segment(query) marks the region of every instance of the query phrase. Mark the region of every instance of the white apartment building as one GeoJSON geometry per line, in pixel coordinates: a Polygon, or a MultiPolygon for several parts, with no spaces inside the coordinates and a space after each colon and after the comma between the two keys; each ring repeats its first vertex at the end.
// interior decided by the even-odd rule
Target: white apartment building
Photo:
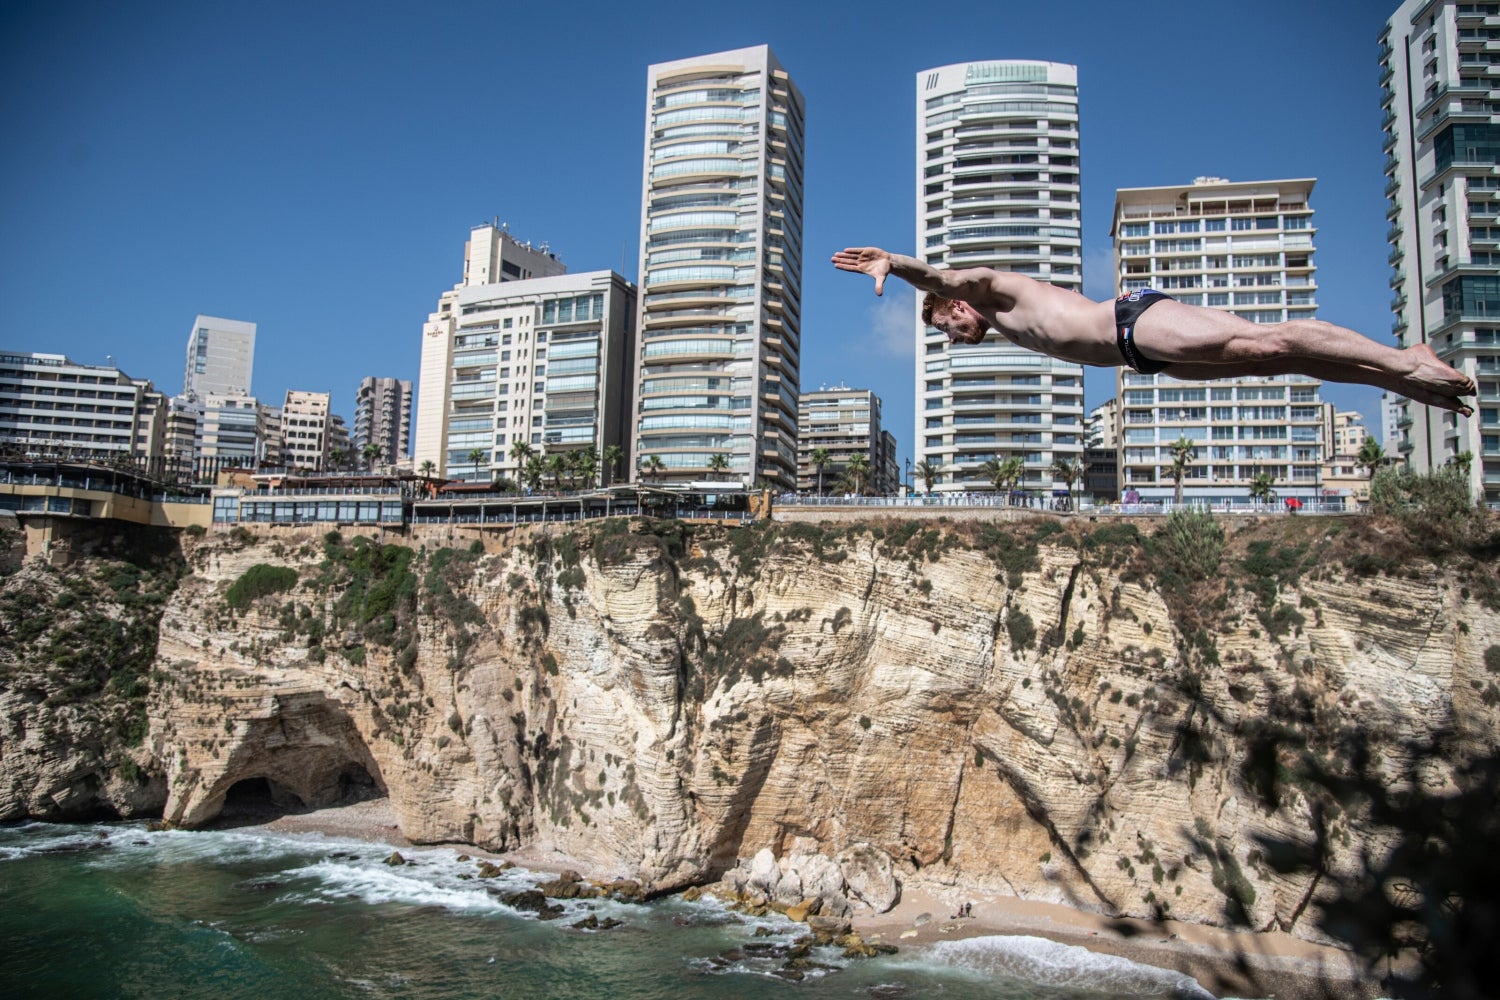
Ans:
{"type": "Polygon", "coordinates": [[[653,456],[665,481],[705,479],[716,454],[726,456],[731,475],[748,485],[763,480],[788,490],[797,482],[797,411],[800,381],[800,329],[805,107],[803,96],[766,45],[649,66],[642,188],[640,340],[633,381],[635,419],[632,476],[653,456]]]}
{"type": "Polygon", "coordinates": [[[255,323],[198,315],[188,340],[182,394],[191,399],[202,400],[210,394],[225,395],[248,395],[250,391],[256,333],[255,323]]]}
{"type": "MultiPolygon", "coordinates": [[[[916,76],[916,255],[939,268],[985,266],[1020,273],[1072,290],[1082,291],[1081,225],[1077,73],[1075,66],[1045,62],[1003,61],[956,64],[923,71],[916,76]]],[[[980,467],[988,460],[1020,457],[1024,463],[1022,489],[1051,490],[1053,460],[1080,461],[1083,455],[1083,367],[1023,350],[992,331],[980,345],[951,345],[940,332],[921,323],[919,295],[913,324],[917,343],[915,458],[939,467],[937,491],[992,490],[980,467]]]]}
{"type": "Polygon", "coordinates": [[[331,439],[332,429],[331,399],[329,393],[293,390],[287,390],[280,412],[281,464],[290,469],[317,471],[328,467],[335,447],[331,439]]]}
{"type": "Polygon", "coordinates": [[[179,394],[169,399],[164,438],[164,450],[169,470],[178,475],[187,475],[195,466],[198,455],[198,440],[203,411],[203,403],[179,394]]]}
{"type": "MultiPolygon", "coordinates": [[[[1314,179],[1235,182],[1202,176],[1189,185],[1117,190],[1112,226],[1118,293],[1151,287],[1190,304],[1226,310],[1258,324],[1316,316],[1312,209],[1308,203],[1314,179]]],[[[1243,500],[1257,475],[1270,475],[1280,496],[1317,500],[1326,452],[1319,380],[1293,375],[1197,382],[1177,380],[1165,374],[1141,375],[1124,366],[1116,374],[1121,410],[1120,484],[1146,500],[1173,498],[1172,444],[1185,437],[1196,445],[1184,479],[1184,500],[1243,500]]]]}
{"type": "Polygon", "coordinates": [[[356,454],[362,456],[365,448],[373,443],[381,448],[381,463],[395,463],[407,456],[409,449],[412,406],[412,384],[409,380],[367,377],[361,380],[356,395],[355,420],[351,446],[356,454]]]}
{"type": "Polygon", "coordinates": [[[115,367],[78,364],[63,355],[0,350],[0,446],[26,454],[107,459],[133,456],[138,411],[150,385],[132,379],[115,367]]]}
{"type": "Polygon", "coordinates": [[[870,390],[838,387],[803,392],[799,399],[798,420],[798,491],[816,493],[820,485],[819,468],[813,463],[813,453],[821,448],[826,454],[826,462],[821,470],[821,486],[824,493],[833,492],[855,455],[863,456],[868,465],[865,493],[869,495],[889,495],[896,492],[900,484],[900,470],[895,467],[895,440],[882,427],[881,398],[870,390]]]}
{"type": "Polygon", "coordinates": [[[1417,471],[1429,471],[1468,451],[1472,489],[1490,500],[1500,499],[1500,168],[1500,99],[1495,76],[1500,70],[1500,3],[1459,3],[1448,0],[1409,0],[1398,7],[1379,36],[1388,220],[1395,337],[1402,347],[1428,343],[1444,361],[1475,378],[1480,387],[1475,416],[1469,418],[1402,399],[1397,425],[1399,454],[1417,471]]]}
{"type": "Polygon", "coordinates": [[[500,474],[520,482],[527,454],[539,455],[594,446],[600,457],[611,444],[627,451],[631,409],[628,376],[633,360],[633,326],[636,304],[635,286],[611,270],[469,284],[486,275],[466,266],[466,281],[441,296],[438,309],[424,323],[414,459],[418,471],[430,460],[437,475],[484,483],[500,474]]]}
{"type": "Polygon", "coordinates": [[[1331,443],[1322,472],[1322,497],[1325,502],[1341,499],[1348,505],[1368,499],[1368,471],[1357,464],[1364,442],[1370,437],[1365,426],[1363,414],[1357,411],[1338,411],[1330,402],[1323,405],[1324,438],[1331,443]]]}
{"type": "Polygon", "coordinates": [[[261,439],[261,407],[256,398],[240,394],[207,393],[202,399],[196,439],[194,466],[202,476],[221,468],[255,466],[260,458],[259,443],[261,439]]]}
{"type": "Polygon", "coordinates": [[[165,394],[157,391],[149,380],[132,380],[141,390],[137,402],[132,441],[132,453],[149,473],[160,473],[164,465],[167,421],[169,410],[168,399],[165,394]]]}

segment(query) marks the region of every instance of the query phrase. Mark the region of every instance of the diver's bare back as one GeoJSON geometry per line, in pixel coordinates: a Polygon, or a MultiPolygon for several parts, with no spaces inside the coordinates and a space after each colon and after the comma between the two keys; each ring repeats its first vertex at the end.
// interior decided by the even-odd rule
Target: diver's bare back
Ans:
{"type": "Polygon", "coordinates": [[[1034,280],[1021,275],[997,272],[994,284],[997,294],[986,296],[984,301],[970,301],[977,311],[1006,337],[1019,346],[1066,361],[1094,366],[1115,367],[1121,363],[1115,343],[1113,302],[1096,302],[1076,292],[1034,280]]]}

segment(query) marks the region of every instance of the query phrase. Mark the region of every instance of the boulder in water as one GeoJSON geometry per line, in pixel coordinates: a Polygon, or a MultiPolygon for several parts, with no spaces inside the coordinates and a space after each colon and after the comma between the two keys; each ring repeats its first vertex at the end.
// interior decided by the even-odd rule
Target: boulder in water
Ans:
{"type": "Polygon", "coordinates": [[[389,866],[403,866],[410,863],[403,857],[399,851],[394,851],[382,862],[389,866]]]}

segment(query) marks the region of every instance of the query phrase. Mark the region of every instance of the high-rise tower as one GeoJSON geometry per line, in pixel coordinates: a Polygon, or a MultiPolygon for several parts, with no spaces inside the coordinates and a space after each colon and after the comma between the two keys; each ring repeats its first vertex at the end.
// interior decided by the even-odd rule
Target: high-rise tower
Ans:
{"type": "Polygon", "coordinates": [[[804,105],[802,95],[767,46],[759,46],[654,65],[648,71],[640,266],[641,284],[639,338],[635,376],[634,476],[654,456],[658,479],[705,479],[723,455],[731,476],[750,484],[762,480],[787,489],[796,488],[797,416],[800,375],[800,300],[802,252],[804,105]]]}
{"type": "Polygon", "coordinates": [[[200,315],[196,318],[187,346],[183,388],[183,395],[193,400],[204,400],[209,394],[224,395],[249,395],[250,391],[257,324],[200,315]]]}
{"type": "Polygon", "coordinates": [[[1500,500],[1500,170],[1500,102],[1494,99],[1495,48],[1500,42],[1500,4],[1407,0],[1394,13],[1379,37],[1387,194],[1394,335],[1402,347],[1428,343],[1442,360],[1479,381],[1477,412],[1471,419],[1399,398],[1398,451],[1419,472],[1441,466],[1468,452],[1472,491],[1500,500]]]}
{"type": "MultiPolygon", "coordinates": [[[[939,268],[992,266],[1080,292],[1082,288],[1077,70],[1075,66],[1043,62],[1001,61],[950,65],[920,72],[916,78],[916,256],[939,268]]],[[[1022,488],[1050,489],[1054,460],[1081,461],[1084,449],[1082,367],[1021,349],[993,332],[979,345],[951,346],[940,332],[921,323],[919,298],[914,324],[917,339],[915,457],[940,468],[935,488],[948,491],[992,488],[981,467],[989,460],[1019,457],[1023,462],[1022,488]]]]}

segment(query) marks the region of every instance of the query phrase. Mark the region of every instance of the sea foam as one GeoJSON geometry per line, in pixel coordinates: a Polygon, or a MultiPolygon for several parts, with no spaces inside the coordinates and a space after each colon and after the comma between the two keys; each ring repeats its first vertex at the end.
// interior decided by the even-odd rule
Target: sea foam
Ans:
{"type": "Polygon", "coordinates": [[[1213,996],[1188,975],[1033,936],[1000,935],[953,941],[940,941],[919,954],[919,960],[930,966],[938,966],[983,977],[1004,976],[1053,987],[1091,990],[1119,995],[1192,998],[1196,1000],[1213,1000],[1213,996]]]}

